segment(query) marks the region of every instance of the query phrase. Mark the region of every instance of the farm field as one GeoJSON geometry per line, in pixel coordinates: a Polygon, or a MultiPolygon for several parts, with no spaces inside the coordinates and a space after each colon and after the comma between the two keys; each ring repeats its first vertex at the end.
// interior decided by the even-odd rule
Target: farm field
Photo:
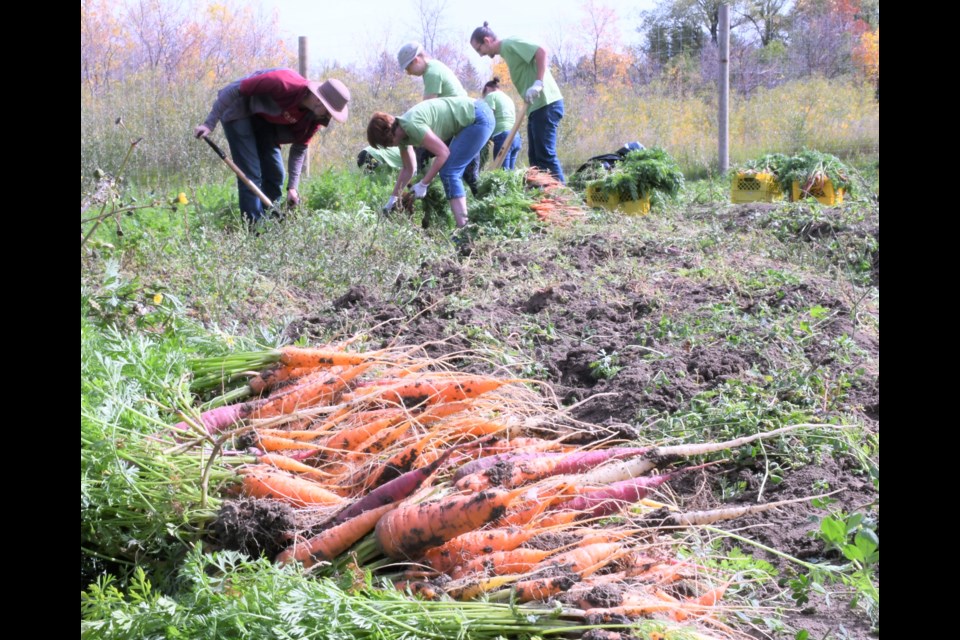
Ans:
{"type": "Polygon", "coordinates": [[[93,640],[345,639],[578,640],[857,640],[879,637],[879,0],[664,0],[453,3],[445,0],[344,3],[81,0],[81,638],[93,640]]]}
{"type": "MultiPolygon", "coordinates": [[[[140,461],[186,410],[215,394],[191,395],[189,359],[272,348],[284,344],[344,344],[351,353],[404,348],[446,370],[524,381],[509,398],[542,407],[558,430],[581,447],[608,441],[624,446],[675,445],[725,441],[793,425],[807,425],[788,434],[693,458],[708,465],[673,478],[649,497],[684,513],[827,495],[709,526],[666,529],[651,538],[702,570],[687,589],[727,582],[725,595],[708,614],[678,621],[653,614],[625,621],[638,637],[868,637],[879,632],[879,180],[868,166],[858,195],[835,208],[807,202],[731,205],[727,179],[690,181],[676,199],[658,202],[648,217],[585,209],[582,215],[560,223],[541,223],[522,202],[539,198],[537,190],[520,191],[522,171],[501,182],[501,208],[476,212],[477,232],[466,249],[450,241],[448,227],[421,228],[418,215],[382,217],[375,210],[391,185],[355,172],[326,171],[306,184],[304,207],[251,233],[236,223],[231,187],[213,185],[186,191],[182,202],[153,207],[161,196],[142,193],[139,202],[153,205],[105,219],[81,251],[81,610],[83,637],[234,637],[262,633],[285,637],[326,637],[324,630],[342,628],[343,638],[378,632],[384,637],[578,636],[602,631],[575,626],[554,600],[494,631],[470,626],[471,614],[444,601],[427,604],[382,588],[388,564],[340,563],[305,575],[235,555],[214,532],[217,507],[231,503],[235,490],[230,470],[248,461],[240,437],[219,441],[228,457],[166,443],[164,448],[195,459],[152,467],[140,461]],[[374,616],[370,627],[351,627],[366,612],[398,606],[397,627],[374,616]],[[328,602],[310,615],[294,614],[297,602],[328,602]]],[[[650,514],[641,506],[622,517],[634,526],[650,514]]]]}

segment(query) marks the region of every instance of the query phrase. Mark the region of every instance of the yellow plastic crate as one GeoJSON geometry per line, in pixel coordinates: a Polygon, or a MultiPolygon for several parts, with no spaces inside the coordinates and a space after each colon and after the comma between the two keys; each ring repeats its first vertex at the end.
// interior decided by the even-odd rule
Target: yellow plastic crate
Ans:
{"type": "Polygon", "coordinates": [[[595,186],[587,186],[586,201],[589,207],[604,208],[610,210],[617,210],[629,215],[645,215],[649,213],[650,209],[650,200],[649,195],[644,195],[638,200],[627,200],[621,201],[618,194],[607,194],[603,192],[595,186]]]}
{"type": "Polygon", "coordinates": [[[732,179],[731,188],[731,203],[771,202],[782,200],[784,195],[773,175],[769,173],[738,172],[732,179]]]}
{"type": "Polygon", "coordinates": [[[830,178],[824,178],[820,181],[814,182],[812,186],[806,190],[802,190],[798,181],[792,182],[792,201],[798,201],[808,197],[813,197],[822,204],[828,206],[840,205],[843,201],[844,189],[834,189],[830,178]]]}

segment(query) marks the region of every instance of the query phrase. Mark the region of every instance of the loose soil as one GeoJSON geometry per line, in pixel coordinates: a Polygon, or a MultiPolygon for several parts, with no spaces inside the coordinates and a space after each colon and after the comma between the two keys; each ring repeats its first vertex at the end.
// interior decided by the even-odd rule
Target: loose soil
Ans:
{"type": "MultiPolygon", "coordinates": [[[[620,437],[644,439],[646,427],[658,419],[691,411],[691,400],[729,384],[753,385],[776,372],[817,372],[827,383],[822,408],[811,410],[819,420],[861,424],[868,432],[879,433],[879,325],[864,322],[866,290],[818,270],[786,265],[775,257],[742,250],[725,253],[722,271],[709,254],[686,243],[671,244],[662,234],[648,236],[625,234],[614,225],[587,237],[571,234],[560,244],[530,242],[511,250],[479,246],[464,260],[423,264],[417,279],[398,279],[387,298],[357,287],[288,326],[288,337],[320,342],[365,331],[374,345],[429,343],[430,356],[456,356],[465,350],[486,348],[511,355],[519,370],[549,382],[561,405],[575,405],[571,416],[583,423],[585,441],[612,430],[620,437]],[[809,334],[797,323],[789,336],[775,334],[770,327],[784,317],[809,320],[809,334]],[[731,321],[731,329],[702,330],[720,314],[731,321]],[[789,272],[789,278],[773,279],[769,274],[789,272]]],[[[852,459],[825,459],[788,471],[777,485],[768,480],[763,467],[721,465],[672,483],[672,489],[687,508],[704,509],[721,505],[716,488],[719,477],[746,483],[736,502],[752,503],[813,495],[813,486],[845,489],[836,506],[850,512],[879,499],[871,482],[852,459]]],[[[812,508],[803,504],[739,521],[753,539],[800,559],[824,559],[823,544],[810,537],[812,508]]],[[[820,601],[802,612],[787,613],[785,622],[818,638],[844,630],[851,637],[868,637],[869,622],[840,603],[820,601]]],[[[797,231],[797,243],[816,243],[840,233],[877,241],[869,279],[879,292],[879,223],[849,226],[827,220],[797,231]]],[[[768,234],[770,207],[728,207],[716,223],[728,234],[768,234]]],[[[457,366],[489,373],[490,363],[469,358],[457,366]]],[[[779,557],[755,552],[779,568],[787,568],[779,557]]]]}

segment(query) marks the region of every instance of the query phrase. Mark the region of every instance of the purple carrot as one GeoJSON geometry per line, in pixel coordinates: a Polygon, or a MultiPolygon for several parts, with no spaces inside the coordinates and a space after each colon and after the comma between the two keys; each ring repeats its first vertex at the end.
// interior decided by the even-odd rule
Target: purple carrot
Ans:
{"type": "MultiPolygon", "coordinates": [[[[208,435],[215,435],[250,415],[252,411],[262,404],[261,399],[247,402],[215,408],[200,414],[200,422],[204,427],[208,435]]],[[[181,421],[171,428],[180,435],[191,433],[191,426],[185,421],[181,421]]]]}
{"type": "Polygon", "coordinates": [[[658,487],[678,473],[670,473],[657,476],[650,476],[635,478],[615,483],[603,488],[590,491],[557,505],[554,509],[582,512],[584,517],[590,518],[607,516],[617,512],[626,505],[635,503],[645,498],[651,489],[658,487]]]}
{"type": "Polygon", "coordinates": [[[508,461],[514,462],[533,459],[548,456],[564,455],[565,454],[547,453],[504,453],[478,459],[464,465],[455,473],[452,479],[455,482],[464,476],[483,471],[501,462],[508,461]]]}
{"type": "Polygon", "coordinates": [[[586,492],[576,497],[557,505],[554,509],[559,510],[582,511],[584,516],[592,518],[610,515],[618,511],[626,505],[635,503],[645,498],[649,491],[658,487],[668,481],[689,472],[705,468],[717,463],[711,462],[695,466],[683,468],[657,476],[649,476],[637,477],[611,484],[602,488],[586,492]]]}
{"type": "Polygon", "coordinates": [[[462,477],[456,482],[456,486],[461,489],[481,490],[490,486],[500,486],[504,488],[512,488],[519,485],[558,475],[579,473],[586,471],[609,461],[649,454],[651,447],[637,448],[624,448],[620,447],[567,453],[525,454],[515,454],[502,459],[491,467],[462,477]]]}
{"type": "Polygon", "coordinates": [[[438,469],[458,447],[448,448],[438,459],[426,466],[408,472],[380,486],[361,499],[348,506],[323,525],[324,529],[338,525],[367,511],[384,505],[403,500],[411,494],[431,475],[438,469]]]}

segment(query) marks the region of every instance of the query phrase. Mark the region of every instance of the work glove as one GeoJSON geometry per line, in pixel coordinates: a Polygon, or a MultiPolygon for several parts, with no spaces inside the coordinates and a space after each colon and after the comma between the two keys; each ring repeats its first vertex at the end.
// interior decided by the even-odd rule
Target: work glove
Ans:
{"type": "Polygon", "coordinates": [[[420,199],[424,198],[427,193],[429,186],[428,184],[425,184],[421,181],[414,185],[412,188],[413,193],[415,198],[420,199]]]}
{"type": "Polygon", "coordinates": [[[543,82],[537,79],[530,88],[526,92],[524,96],[525,102],[528,104],[530,104],[537,100],[541,94],[543,90],[543,82]]]}
{"type": "Polygon", "coordinates": [[[392,195],[391,195],[381,211],[385,214],[388,214],[392,212],[397,202],[397,197],[392,195]]]}

